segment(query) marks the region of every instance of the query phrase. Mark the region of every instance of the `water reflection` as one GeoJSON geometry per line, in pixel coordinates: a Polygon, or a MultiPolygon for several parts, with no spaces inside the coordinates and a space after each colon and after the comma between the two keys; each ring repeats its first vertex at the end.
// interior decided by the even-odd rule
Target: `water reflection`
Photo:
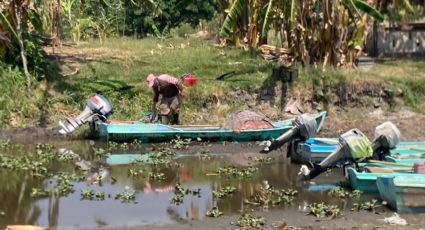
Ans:
{"type": "MultiPolygon", "coordinates": [[[[313,189],[323,183],[330,185],[334,182],[343,180],[338,171],[322,177],[313,184],[305,184],[297,179],[298,166],[291,164],[280,155],[276,156],[274,163],[256,165],[259,169],[252,178],[246,179],[212,175],[219,167],[230,165],[236,161],[228,154],[217,154],[209,159],[204,160],[197,156],[189,157],[187,153],[178,155],[173,159],[179,163],[180,167],[146,167],[142,170],[149,170],[154,173],[164,173],[164,179],[160,181],[151,180],[149,176],[129,177],[129,170],[136,166],[123,164],[114,165],[105,158],[96,159],[92,146],[83,141],[73,146],[57,144],[58,148],[68,147],[73,153],[79,155],[79,160],[84,160],[92,163],[86,170],[86,180],[79,182],[73,182],[74,192],[65,197],[59,197],[53,194],[43,198],[30,198],[31,188],[50,187],[54,185],[54,178],[42,181],[31,178],[24,174],[4,172],[0,169],[0,200],[1,198],[0,210],[6,213],[5,217],[0,217],[0,229],[9,224],[30,224],[48,227],[52,229],[85,228],[132,226],[147,224],[167,224],[205,218],[205,212],[216,206],[226,214],[254,208],[243,201],[251,198],[257,192],[264,181],[278,189],[285,188],[297,189],[299,194],[292,204],[273,208],[294,208],[305,212],[309,203],[316,202],[332,202],[346,205],[338,200],[330,198],[324,189],[313,189]],[[174,193],[174,189],[177,183],[181,183],[182,187],[192,190],[200,189],[200,196],[188,194],[183,197],[183,203],[176,205],[171,202],[174,193]],[[105,192],[105,200],[101,201],[94,200],[82,200],[81,191],[91,189],[95,192],[105,192]],[[114,199],[117,193],[122,192],[125,188],[135,192],[135,202],[124,203],[119,199],[114,199]],[[237,189],[235,193],[219,199],[213,197],[212,191],[231,185],[237,189]]],[[[74,161],[67,166],[56,165],[56,169],[60,171],[67,170],[72,172],[75,168],[74,161]]],[[[111,154],[133,154],[140,155],[146,148],[142,150],[134,151],[116,151],[111,154]]],[[[227,146],[226,151],[231,151],[231,147],[227,146]]]]}

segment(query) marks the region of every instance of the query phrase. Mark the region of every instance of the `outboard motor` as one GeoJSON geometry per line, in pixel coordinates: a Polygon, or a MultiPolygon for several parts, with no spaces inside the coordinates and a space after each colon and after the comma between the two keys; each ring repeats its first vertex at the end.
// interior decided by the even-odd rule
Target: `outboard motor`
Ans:
{"type": "Polygon", "coordinates": [[[298,138],[304,140],[308,138],[313,137],[317,134],[318,125],[315,117],[309,114],[303,114],[296,117],[292,123],[294,127],[290,130],[280,136],[276,139],[270,141],[266,141],[265,146],[261,153],[267,153],[277,149],[286,143],[294,139],[298,138]]]}
{"type": "Polygon", "coordinates": [[[373,152],[371,143],[367,137],[358,129],[353,129],[341,135],[339,139],[339,145],[335,151],[326,157],[323,161],[318,164],[313,163],[313,169],[307,170],[305,165],[301,166],[300,174],[304,175],[305,179],[312,179],[324,172],[329,168],[335,165],[340,161],[345,159],[350,161],[357,162],[361,161],[372,156],[373,152]]]}
{"type": "Polygon", "coordinates": [[[93,121],[94,116],[104,120],[112,113],[112,106],[106,98],[99,94],[95,94],[97,95],[92,96],[88,99],[87,104],[85,108],[82,113],[80,113],[77,117],[73,118],[67,118],[65,122],[59,121],[59,126],[62,128],[58,131],[62,134],[72,133],[73,131],[83,124],[87,122],[93,121]]]}
{"type": "Polygon", "coordinates": [[[373,158],[375,159],[382,160],[385,156],[385,155],[389,154],[390,149],[392,149],[396,147],[396,146],[400,141],[400,131],[392,122],[388,121],[376,127],[375,132],[375,136],[374,140],[372,144],[374,154],[373,158]]]}

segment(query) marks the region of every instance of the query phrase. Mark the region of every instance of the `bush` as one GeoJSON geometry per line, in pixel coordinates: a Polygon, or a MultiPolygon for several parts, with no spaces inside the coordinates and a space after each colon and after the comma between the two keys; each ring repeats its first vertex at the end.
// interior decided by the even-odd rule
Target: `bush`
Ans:
{"type": "Polygon", "coordinates": [[[24,118],[34,117],[37,116],[38,110],[35,103],[31,101],[37,97],[29,97],[25,92],[25,78],[24,74],[20,71],[18,67],[14,67],[10,65],[0,62],[0,86],[2,89],[2,94],[0,94],[0,108],[2,108],[0,111],[0,127],[4,127],[9,124],[15,126],[21,126],[25,124],[24,118]]]}
{"type": "Polygon", "coordinates": [[[173,37],[180,37],[185,38],[189,36],[191,34],[195,32],[195,29],[188,23],[181,23],[179,26],[170,30],[170,36],[173,37]]]}

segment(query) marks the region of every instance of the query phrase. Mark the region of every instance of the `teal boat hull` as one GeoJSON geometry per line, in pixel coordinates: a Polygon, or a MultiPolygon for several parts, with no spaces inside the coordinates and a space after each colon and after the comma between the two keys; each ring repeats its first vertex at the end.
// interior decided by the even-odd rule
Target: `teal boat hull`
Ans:
{"type": "MultiPolygon", "coordinates": [[[[378,188],[376,182],[378,177],[388,175],[388,176],[393,175],[391,176],[398,175],[412,175],[412,173],[411,172],[401,173],[403,172],[385,173],[380,173],[362,172],[358,172],[358,170],[351,167],[347,169],[347,174],[348,178],[347,180],[350,186],[354,189],[359,190],[366,193],[378,193],[378,188]]],[[[379,167],[379,165],[374,164],[370,164],[368,163],[369,166],[375,166],[379,167]]],[[[393,166],[383,166],[386,168],[390,168],[393,166]]]]}
{"type": "MultiPolygon", "coordinates": [[[[138,140],[144,143],[159,142],[166,142],[176,138],[196,140],[209,141],[213,142],[218,141],[257,141],[268,140],[272,138],[276,138],[293,128],[292,119],[275,122],[273,124],[274,128],[264,129],[255,129],[241,130],[239,133],[229,129],[222,129],[218,126],[173,126],[169,125],[145,123],[137,121],[123,122],[115,122],[113,121],[108,123],[99,121],[94,126],[92,131],[94,136],[106,138],[108,141],[123,142],[129,142],[134,140],[138,140]]],[[[320,130],[326,116],[326,112],[321,112],[315,115],[318,123],[318,130],[320,130]]]]}
{"type": "MultiPolygon", "coordinates": [[[[293,161],[302,163],[309,162],[313,162],[317,163],[320,162],[336,149],[338,146],[338,138],[309,138],[304,142],[296,144],[296,146],[291,146],[290,153],[291,157],[293,161]]],[[[421,157],[425,154],[425,141],[401,141],[395,149],[390,150],[390,157],[386,160],[394,162],[412,164],[417,161],[425,161],[425,156],[421,157]]]]}
{"type": "Polygon", "coordinates": [[[411,174],[409,175],[387,175],[379,176],[376,182],[380,195],[383,200],[387,201],[389,206],[393,209],[398,212],[404,212],[425,213],[425,174],[411,174]]]}

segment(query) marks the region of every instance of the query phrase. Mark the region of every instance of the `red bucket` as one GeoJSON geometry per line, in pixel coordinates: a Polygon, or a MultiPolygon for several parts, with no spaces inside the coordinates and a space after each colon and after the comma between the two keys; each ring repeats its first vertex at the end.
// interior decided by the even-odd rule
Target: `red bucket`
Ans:
{"type": "Polygon", "coordinates": [[[196,85],[197,80],[195,75],[191,74],[186,74],[182,76],[182,80],[184,85],[190,87],[196,85]]]}

